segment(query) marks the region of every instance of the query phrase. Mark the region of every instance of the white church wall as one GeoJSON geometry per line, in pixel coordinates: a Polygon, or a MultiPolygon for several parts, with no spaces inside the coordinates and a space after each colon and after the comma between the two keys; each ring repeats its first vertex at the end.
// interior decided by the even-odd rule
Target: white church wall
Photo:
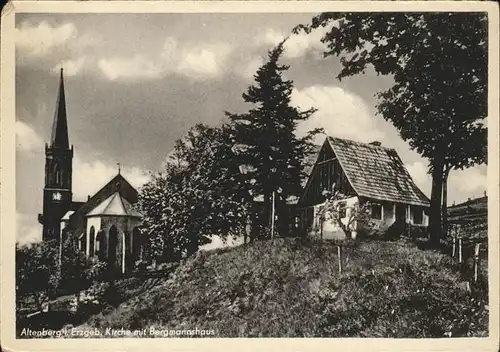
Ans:
{"type": "MultiPolygon", "coordinates": [[[[86,237],[86,255],[90,255],[90,231],[93,225],[95,232],[94,230],[94,235],[95,237],[101,228],[101,218],[99,217],[92,217],[87,219],[87,223],[86,232],[87,236],[86,237]]],[[[95,243],[96,241],[94,239],[94,246],[95,248],[95,243]]],[[[94,251],[95,253],[95,249],[94,247],[94,251]]]]}

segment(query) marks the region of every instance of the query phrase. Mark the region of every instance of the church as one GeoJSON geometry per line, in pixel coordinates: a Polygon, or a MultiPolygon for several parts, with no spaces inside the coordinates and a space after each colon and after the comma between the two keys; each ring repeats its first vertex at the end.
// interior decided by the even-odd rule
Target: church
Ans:
{"type": "Polygon", "coordinates": [[[45,144],[45,180],[43,192],[43,213],[38,215],[38,220],[43,226],[42,240],[46,241],[51,240],[62,241],[69,234],[78,239],[77,247],[89,257],[95,257],[107,263],[109,268],[116,272],[125,273],[133,270],[135,262],[142,259],[147,242],[139,229],[141,214],[132,206],[137,202],[138,194],[137,190],[122,176],[120,172],[98,191],[84,202],[80,201],[73,201],[72,186],[72,177],[73,169],[72,165],[74,149],[69,143],[68,124],[65,96],[63,69],[61,69],[58,92],[51,134],[50,142],[45,144]]]}

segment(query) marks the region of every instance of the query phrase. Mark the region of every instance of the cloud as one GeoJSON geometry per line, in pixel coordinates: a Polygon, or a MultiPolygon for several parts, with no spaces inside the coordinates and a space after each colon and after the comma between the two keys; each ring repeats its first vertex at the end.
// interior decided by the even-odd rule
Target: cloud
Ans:
{"type": "Polygon", "coordinates": [[[448,181],[448,185],[465,196],[465,197],[469,198],[475,198],[482,195],[482,194],[487,188],[487,175],[484,169],[483,171],[481,167],[475,167],[462,170],[451,170],[448,181]]]}
{"type": "Polygon", "coordinates": [[[122,78],[129,79],[137,78],[150,79],[158,79],[173,73],[196,79],[215,78],[219,76],[224,72],[231,50],[228,45],[221,43],[216,43],[199,45],[189,44],[181,44],[174,37],[169,37],[165,40],[160,54],[147,56],[143,55],[136,55],[130,58],[124,57],[117,57],[103,58],[98,61],[98,66],[102,73],[110,80],[114,80],[122,78]]]}
{"type": "Polygon", "coordinates": [[[407,170],[417,186],[418,186],[423,193],[430,197],[431,187],[431,177],[428,173],[428,169],[427,164],[423,161],[417,161],[406,166],[407,170]]]}
{"type": "Polygon", "coordinates": [[[63,60],[60,65],[56,65],[52,70],[53,73],[59,73],[61,66],[63,67],[65,76],[74,76],[78,74],[82,69],[84,64],[86,61],[86,57],[80,57],[80,58],[72,60],[72,59],[67,60],[63,60]]]}
{"type": "Polygon", "coordinates": [[[162,75],[162,68],[152,60],[140,55],[137,55],[131,58],[113,57],[100,59],[98,62],[98,66],[103,74],[110,80],[115,80],[119,78],[160,78],[162,75]]]}
{"type": "Polygon", "coordinates": [[[300,90],[296,89],[292,91],[291,101],[292,105],[299,107],[302,111],[313,107],[319,110],[307,120],[300,123],[297,129],[297,135],[303,136],[306,132],[315,128],[322,127],[328,135],[351,139],[363,142],[370,142],[376,140],[380,141],[384,138],[384,134],[377,126],[374,116],[362,98],[342,88],[335,86],[331,86],[313,85],[300,90]]]}
{"type": "MultiPolygon", "coordinates": [[[[321,27],[312,31],[308,34],[302,33],[294,34],[290,34],[284,44],[284,58],[291,59],[298,58],[304,56],[308,53],[323,53],[328,47],[320,41],[326,33],[331,29],[331,25],[326,27],[321,27]]],[[[255,41],[256,45],[276,46],[288,36],[272,28],[270,28],[258,36],[255,41]]]]}
{"type": "Polygon", "coordinates": [[[180,50],[179,45],[176,39],[172,37],[167,37],[163,44],[162,50],[160,54],[160,59],[164,67],[173,70],[178,65],[180,58],[180,50]]]}
{"type": "Polygon", "coordinates": [[[36,215],[32,214],[28,214],[16,213],[16,241],[21,245],[42,241],[42,226],[38,223],[36,215]]]}
{"type": "Polygon", "coordinates": [[[241,74],[243,78],[250,80],[253,79],[253,78],[257,71],[264,63],[264,59],[260,56],[256,56],[245,63],[237,67],[236,66],[236,71],[241,74]]]}
{"type": "MultiPolygon", "coordinates": [[[[452,170],[448,178],[448,193],[447,200],[449,205],[453,204],[453,202],[458,203],[465,201],[469,198],[473,199],[482,196],[484,191],[487,189],[487,175],[483,166],[478,166],[463,170],[452,170]]],[[[421,161],[417,161],[410,164],[406,165],[408,171],[419,188],[429,197],[431,194],[432,178],[427,172],[428,168],[426,163],[423,158],[421,161]]]]}
{"type": "Polygon", "coordinates": [[[282,32],[278,31],[273,28],[269,28],[264,32],[259,34],[255,39],[255,43],[257,46],[261,45],[274,46],[278,44],[284,40],[285,36],[282,32]]]}
{"type": "Polygon", "coordinates": [[[23,53],[25,55],[36,57],[40,57],[49,53],[52,49],[63,46],[72,38],[76,37],[77,33],[76,26],[72,23],[63,24],[57,27],[52,27],[47,21],[42,21],[41,23],[35,24],[28,22],[22,22],[20,26],[15,31],[16,39],[16,45],[23,53]]]}
{"type": "Polygon", "coordinates": [[[16,142],[16,149],[20,151],[32,152],[36,152],[40,151],[43,147],[44,143],[42,139],[35,131],[33,127],[19,120],[17,120],[15,124],[16,142]]]}
{"type": "MultiPolygon", "coordinates": [[[[99,160],[91,161],[85,161],[75,156],[73,166],[73,192],[75,200],[86,200],[88,195],[93,195],[117,174],[117,165],[109,165],[99,160]]],[[[147,172],[136,167],[121,167],[121,174],[137,189],[149,181],[150,177],[147,172]]]]}
{"type": "Polygon", "coordinates": [[[230,52],[229,46],[222,44],[218,44],[208,47],[196,47],[186,48],[183,53],[180,61],[176,69],[176,71],[192,78],[198,79],[208,77],[216,77],[223,73],[224,68],[230,52]]]}
{"type": "Polygon", "coordinates": [[[205,43],[201,44],[187,43],[179,43],[174,37],[168,37],[163,44],[163,49],[160,55],[161,62],[165,73],[176,73],[187,76],[194,79],[215,78],[221,75],[226,67],[230,55],[232,51],[230,46],[224,43],[205,43]]]}

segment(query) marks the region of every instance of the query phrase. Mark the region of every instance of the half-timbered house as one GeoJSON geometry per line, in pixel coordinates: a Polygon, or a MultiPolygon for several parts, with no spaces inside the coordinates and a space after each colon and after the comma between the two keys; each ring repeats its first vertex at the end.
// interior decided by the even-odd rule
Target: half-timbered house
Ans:
{"type": "MultiPolygon", "coordinates": [[[[340,192],[347,197],[341,201],[346,202],[346,213],[343,220],[350,216],[349,212],[350,206],[360,205],[369,201],[373,226],[379,232],[386,232],[392,228],[402,232],[406,225],[427,226],[428,222],[427,212],[429,205],[429,200],[415,184],[397,153],[394,149],[382,146],[379,142],[363,143],[327,136],[317,156],[316,161],[310,173],[301,196],[296,206],[297,212],[297,225],[301,231],[308,233],[321,231],[323,238],[342,238],[346,235],[333,221],[320,223],[318,215],[319,209],[324,205],[325,199],[324,191],[334,190],[340,192]]],[[[354,235],[364,230],[361,225],[354,222],[352,228],[354,235]]]]}

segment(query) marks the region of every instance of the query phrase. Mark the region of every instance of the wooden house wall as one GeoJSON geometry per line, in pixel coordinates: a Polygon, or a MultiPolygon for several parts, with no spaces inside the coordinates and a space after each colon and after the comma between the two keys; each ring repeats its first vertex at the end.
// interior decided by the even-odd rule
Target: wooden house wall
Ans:
{"type": "Polygon", "coordinates": [[[329,144],[325,143],[320,151],[318,159],[311,173],[309,182],[306,186],[305,192],[302,198],[300,199],[298,207],[301,208],[323,203],[325,201],[325,197],[322,192],[326,190],[331,190],[332,185],[335,183],[336,189],[346,195],[352,196],[356,195],[345,174],[339,162],[329,144]]]}

